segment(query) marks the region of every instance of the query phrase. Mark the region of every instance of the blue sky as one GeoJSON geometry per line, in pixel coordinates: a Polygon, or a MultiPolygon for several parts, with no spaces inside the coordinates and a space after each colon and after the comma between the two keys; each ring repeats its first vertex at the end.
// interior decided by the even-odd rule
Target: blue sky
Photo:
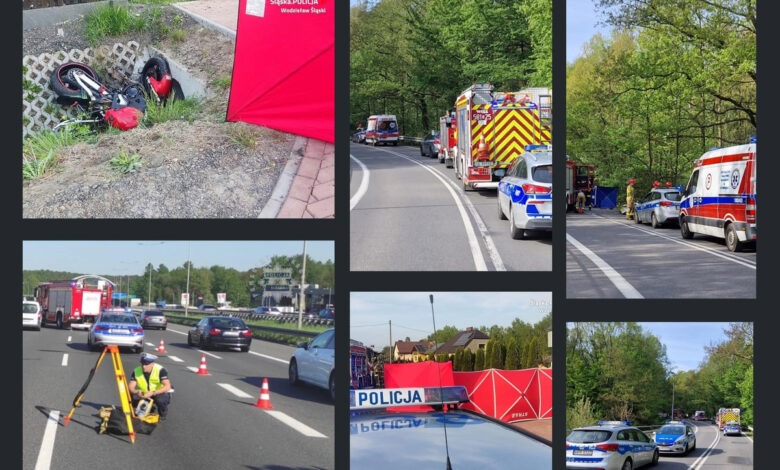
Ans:
{"type": "Polygon", "coordinates": [[[582,52],[583,47],[597,32],[601,32],[604,36],[609,37],[610,28],[596,25],[600,18],[594,9],[593,0],[567,0],[566,5],[566,59],[567,63],[573,62],[582,52]]]}
{"type": "Polygon", "coordinates": [[[350,296],[350,338],[380,349],[391,344],[390,337],[392,332],[392,342],[405,339],[418,340],[424,338],[433,332],[434,314],[436,329],[441,329],[446,326],[454,326],[460,329],[465,329],[470,326],[477,328],[481,326],[509,326],[516,317],[532,325],[539,321],[552,310],[552,296],[550,292],[352,292],[350,296]],[[434,295],[433,310],[429,299],[430,294],[434,295]]]}
{"type": "MultiPolygon", "coordinates": [[[[217,265],[244,271],[267,264],[273,256],[293,256],[303,253],[303,241],[137,241],[23,241],[23,270],[45,269],[86,274],[129,275],[143,274],[147,264],[151,262],[156,267],[163,263],[170,269],[183,266],[189,256],[195,268],[217,265]]],[[[308,258],[322,262],[334,259],[334,241],[306,241],[306,253],[308,258]]]]}
{"type": "Polygon", "coordinates": [[[676,372],[691,370],[697,370],[706,357],[705,347],[719,344],[727,340],[727,335],[723,332],[729,328],[729,322],[638,322],[644,331],[657,337],[662,344],[666,346],[667,357],[670,363],[671,371],[676,372]]]}
{"type": "Polygon", "coordinates": [[[643,322],[639,323],[644,330],[653,334],[666,346],[668,358],[671,364],[672,370],[676,372],[688,370],[696,370],[706,357],[705,346],[715,345],[723,342],[728,338],[723,331],[728,328],[729,323],[703,322],[680,323],[674,322],[643,322]]]}

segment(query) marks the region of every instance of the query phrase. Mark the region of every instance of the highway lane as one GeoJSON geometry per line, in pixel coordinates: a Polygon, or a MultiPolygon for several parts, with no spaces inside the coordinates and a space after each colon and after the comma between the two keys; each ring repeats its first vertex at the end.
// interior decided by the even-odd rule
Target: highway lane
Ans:
{"type": "Polygon", "coordinates": [[[569,213],[566,219],[567,238],[566,251],[566,298],[756,298],[756,250],[734,253],[729,252],[722,241],[697,235],[693,240],[683,240],[677,227],[663,227],[654,229],[644,224],[637,224],[614,211],[595,210],[583,214],[569,213]]]}
{"type": "MultiPolygon", "coordinates": [[[[159,360],[169,371],[175,389],[168,420],[160,423],[151,435],[137,435],[133,445],[127,436],[99,435],[96,430],[99,423],[97,412],[100,407],[120,403],[111,356],[105,356],[67,427],[62,426],[62,418],[70,412],[73,400],[101,354],[86,349],[86,332],[50,329],[23,332],[23,469],[79,469],[97,465],[101,468],[126,468],[131,461],[140,459],[161,468],[261,468],[334,469],[334,408],[326,391],[307,386],[295,387],[287,383],[287,362],[294,348],[255,340],[249,353],[234,351],[201,351],[186,344],[186,328],[172,324],[167,331],[146,331],[146,351],[154,353],[163,337],[166,351],[159,360]],[[268,378],[271,410],[256,407],[263,378],[268,378]],[[197,374],[202,354],[206,357],[208,375],[197,374]],[[59,421],[48,417],[53,413],[59,413],[59,421]]],[[[137,363],[138,354],[123,351],[121,355],[124,372],[129,376],[137,363]]]]}
{"type": "Polygon", "coordinates": [[[411,146],[379,147],[351,144],[350,201],[350,265],[352,271],[550,271],[552,264],[552,245],[550,233],[540,233],[527,240],[512,240],[509,234],[508,221],[498,219],[496,190],[464,191],[453,170],[433,159],[420,156],[419,148],[411,146]]]}

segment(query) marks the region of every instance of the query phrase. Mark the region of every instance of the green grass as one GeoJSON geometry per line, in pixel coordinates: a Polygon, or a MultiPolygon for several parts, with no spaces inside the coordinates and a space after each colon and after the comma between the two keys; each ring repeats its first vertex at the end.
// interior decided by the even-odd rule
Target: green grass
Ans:
{"type": "Polygon", "coordinates": [[[23,179],[28,180],[33,180],[43,175],[56,161],[54,150],[52,149],[43,157],[38,158],[36,155],[31,155],[29,159],[27,155],[23,156],[23,179]]]}
{"type": "Polygon", "coordinates": [[[75,124],[62,128],[57,132],[50,130],[40,132],[27,137],[23,143],[23,178],[29,180],[38,178],[55,166],[58,160],[57,155],[62,148],[72,145],[80,141],[88,141],[95,137],[88,125],[75,124]]]}
{"type": "Polygon", "coordinates": [[[228,136],[233,142],[247,149],[255,149],[259,137],[258,130],[255,126],[248,125],[244,123],[234,123],[228,127],[228,136]]]}
{"type": "Polygon", "coordinates": [[[221,91],[227,90],[230,86],[232,82],[232,77],[229,75],[225,76],[217,77],[212,81],[213,86],[221,91]]]}
{"type": "Polygon", "coordinates": [[[109,163],[114,171],[123,174],[134,172],[142,165],[142,158],[136,154],[129,154],[123,150],[122,150],[109,161],[109,163]]]}
{"type": "Polygon", "coordinates": [[[152,97],[147,100],[147,108],[144,120],[145,125],[152,125],[163,122],[177,120],[182,120],[191,123],[195,120],[202,107],[199,101],[193,98],[188,98],[181,100],[169,100],[165,106],[156,102],[152,97]]]}
{"type": "Polygon", "coordinates": [[[98,7],[85,17],[86,29],[86,38],[92,46],[97,46],[102,38],[125,34],[129,32],[143,30],[146,26],[146,19],[134,16],[127,8],[118,6],[108,5],[98,7]]]}

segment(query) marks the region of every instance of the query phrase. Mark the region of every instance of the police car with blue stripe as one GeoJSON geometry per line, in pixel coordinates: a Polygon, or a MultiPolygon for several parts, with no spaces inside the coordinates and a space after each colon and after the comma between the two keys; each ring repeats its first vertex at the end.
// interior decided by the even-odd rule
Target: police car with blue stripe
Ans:
{"type": "Polygon", "coordinates": [[[635,220],[638,224],[643,223],[649,223],[654,228],[667,224],[678,224],[682,189],[681,187],[673,187],[669,182],[665,188],[660,188],[660,183],[656,182],[652,190],[637,201],[634,213],[635,220]]]}
{"type": "Polygon", "coordinates": [[[675,453],[684,455],[696,448],[696,435],[692,426],[681,421],[668,421],[659,429],[653,433],[653,440],[658,444],[660,453],[675,453]]]}
{"type": "Polygon", "coordinates": [[[647,436],[644,432],[627,421],[599,421],[597,425],[578,428],[574,429],[566,438],[566,469],[575,469],[631,470],[646,465],[656,465],[659,459],[659,450],[656,443],[647,436]]]}
{"type": "Polygon", "coordinates": [[[350,390],[350,469],[392,470],[418,468],[465,469],[494,469],[507,468],[552,469],[552,451],[550,443],[494,418],[457,407],[462,403],[469,402],[465,386],[444,386],[438,387],[387,388],[350,390]]]}
{"type": "Polygon", "coordinates": [[[553,207],[552,200],[552,148],[548,145],[527,145],[524,153],[515,160],[507,170],[506,175],[499,181],[497,194],[498,206],[498,215],[501,220],[509,219],[510,234],[513,239],[525,239],[529,231],[551,231],[553,207]]]}

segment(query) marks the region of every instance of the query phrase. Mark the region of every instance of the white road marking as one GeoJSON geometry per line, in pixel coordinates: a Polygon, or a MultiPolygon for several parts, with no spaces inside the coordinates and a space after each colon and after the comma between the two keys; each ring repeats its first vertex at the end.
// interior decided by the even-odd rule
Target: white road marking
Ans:
{"type": "Polygon", "coordinates": [[[268,414],[302,434],[308,437],[328,438],[326,436],[308,426],[281,412],[274,410],[265,410],[268,414]]]}
{"type": "Polygon", "coordinates": [[[69,354],[65,353],[66,354],[63,354],[61,365],[65,368],[68,364],[69,354]]]}
{"type": "Polygon", "coordinates": [[[287,364],[288,364],[288,360],[281,359],[263,354],[258,353],[250,351],[249,352],[249,353],[263,358],[275,361],[280,363],[287,364]]]}
{"type": "MultiPolygon", "coordinates": [[[[487,265],[480,249],[477,237],[471,224],[463,204],[457,194],[444,178],[426,166],[402,154],[384,149],[377,149],[405,159],[422,167],[436,177],[446,188],[455,202],[463,223],[475,266],[477,271],[487,271],[487,265]]],[[[505,270],[499,257],[499,264],[496,268],[503,268],[500,270],[505,270]]],[[[484,231],[481,238],[489,237],[484,231]]],[[[477,215],[475,220],[482,221],[477,215]]],[[[356,158],[351,156],[354,159],[359,162],[356,158]]]]}
{"type": "Polygon", "coordinates": [[[357,191],[350,199],[350,212],[358,204],[367,191],[369,182],[370,172],[366,165],[352,155],[350,153],[350,158],[354,160],[361,168],[363,175],[361,182],[357,191]]]}
{"type": "Polygon", "coordinates": [[[55,410],[51,410],[49,415],[43,437],[35,467],[35,470],[48,470],[51,466],[55,438],[57,428],[59,425],[59,411],[55,410]]]}
{"type": "Polygon", "coordinates": [[[703,246],[681,238],[672,237],[667,235],[662,232],[645,227],[639,224],[624,222],[596,215],[595,216],[616,224],[625,225],[629,228],[636,230],[683,245],[690,248],[698,250],[752,269],[756,269],[755,262],[751,263],[731,253],[727,254],[722,253],[714,249],[703,246]]]}
{"type": "Polygon", "coordinates": [[[645,298],[633,286],[606,262],[569,234],[566,234],[567,241],[573,245],[597,266],[626,298],[634,298],[638,299],[645,298]]]}
{"type": "Polygon", "coordinates": [[[183,362],[185,361],[176,356],[165,356],[165,357],[170,359],[175,362],[183,362]]]}
{"type": "Polygon", "coordinates": [[[687,469],[696,470],[700,469],[705,462],[707,458],[712,451],[716,446],[720,440],[721,436],[721,432],[716,432],[716,436],[712,442],[707,448],[704,453],[697,458],[687,469]]]}
{"type": "Polygon", "coordinates": [[[232,385],[223,383],[217,383],[217,385],[232,393],[237,396],[241,398],[253,398],[252,396],[246,393],[232,385]]]}
{"type": "Polygon", "coordinates": [[[66,342],[67,343],[71,343],[72,341],[72,336],[68,336],[66,342]]]}

